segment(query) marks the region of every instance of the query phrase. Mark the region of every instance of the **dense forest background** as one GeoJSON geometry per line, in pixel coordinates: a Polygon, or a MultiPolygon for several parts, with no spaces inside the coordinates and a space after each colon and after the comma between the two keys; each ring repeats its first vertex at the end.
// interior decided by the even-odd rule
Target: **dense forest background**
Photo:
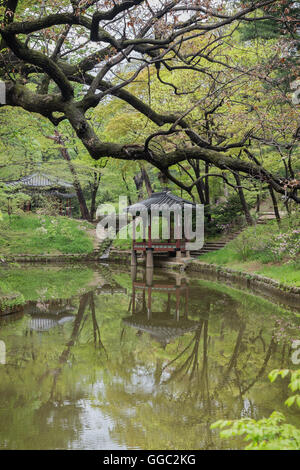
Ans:
{"type": "MultiPolygon", "coordinates": [[[[118,196],[126,194],[130,203],[166,187],[182,196],[204,204],[208,230],[213,235],[241,216],[251,226],[264,201],[266,210],[273,210],[279,222],[281,212],[291,214],[297,208],[300,169],[299,148],[299,3],[292,1],[103,1],[12,1],[0,1],[1,29],[0,77],[6,88],[6,104],[0,105],[0,195],[2,212],[20,208],[29,197],[19,190],[8,190],[4,183],[38,171],[73,182],[78,198],[72,201],[74,216],[94,221],[98,204],[104,202],[117,203],[118,196]]],[[[55,211],[55,207],[45,200],[48,211],[55,211]]]]}

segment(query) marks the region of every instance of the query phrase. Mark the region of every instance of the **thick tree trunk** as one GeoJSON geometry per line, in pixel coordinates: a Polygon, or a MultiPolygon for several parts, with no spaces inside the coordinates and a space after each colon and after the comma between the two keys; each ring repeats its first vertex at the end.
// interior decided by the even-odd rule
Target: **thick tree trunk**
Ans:
{"type": "MultiPolygon", "coordinates": [[[[205,202],[205,206],[207,210],[207,219],[209,223],[211,221],[210,206],[210,193],[209,182],[209,178],[210,177],[206,176],[204,182],[204,186],[205,202]]],[[[208,174],[209,172],[210,165],[206,161],[205,166],[205,174],[208,174]]]]}
{"type": "Polygon", "coordinates": [[[141,174],[137,174],[139,175],[135,175],[133,179],[134,179],[134,184],[135,182],[138,198],[138,200],[142,200],[143,198],[143,178],[141,174]]]}
{"type": "Polygon", "coordinates": [[[261,203],[260,199],[260,195],[258,193],[256,203],[256,213],[259,213],[260,209],[260,201],[261,203]]]}
{"type": "Polygon", "coordinates": [[[200,178],[200,168],[199,161],[197,161],[191,166],[193,167],[196,179],[197,180],[199,180],[195,185],[198,193],[199,199],[201,203],[201,204],[205,204],[204,190],[203,181],[198,179],[200,178]]]}
{"type": "Polygon", "coordinates": [[[169,179],[168,177],[162,169],[159,174],[158,172],[158,176],[157,176],[160,183],[162,187],[166,189],[168,184],[169,184],[169,179]]]}
{"type": "Polygon", "coordinates": [[[281,220],[280,217],[277,200],[274,192],[272,187],[270,186],[268,187],[269,191],[272,201],[274,209],[274,211],[278,225],[280,225],[281,220]]]}
{"type": "Polygon", "coordinates": [[[196,183],[196,187],[200,202],[202,203],[200,204],[205,204],[205,200],[203,192],[203,185],[201,181],[200,181],[196,183]]]}
{"type": "MultiPolygon", "coordinates": [[[[227,200],[229,196],[229,192],[228,187],[224,179],[224,196],[226,199],[227,200]]],[[[226,175],[225,172],[222,172],[222,174],[225,178],[226,175]]]]}
{"type": "Polygon", "coordinates": [[[246,221],[248,225],[253,225],[253,221],[251,216],[250,213],[248,205],[245,198],[243,190],[241,186],[241,182],[240,177],[238,173],[233,173],[238,187],[238,192],[239,196],[243,209],[245,216],[246,221]]]}
{"type": "MultiPolygon", "coordinates": [[[[204,181],[205,181],[204,186],[205,184],[205,203],[208,207],[210,204],[210,199],[209,182],[209,177],[207,176],[204,181]]],[[[209,172],[209,164],[207,163],[205,163],[205,174],[208,174],[209,172]]]]}
{"type": "Polygon", "coordinates": [[[67,163],[70,171],[73,177],[73,183],[77,196],[79,204],[81,215],[83,219],[87,220],[91,220],[91,218],[81,186],[77,173],[72,163],[68,150],[67,150],[61,137],[56,130],[55,134],[57,141],[61,146],[60,150],[63,157],[67,163]]]}
{"type": "MultiPolygon", "coordinates": [[[[143,199],[144,195],[143,190],[143,185],[145,182],[145,186],[148,196],[150,196],[153,192],[151,184],[148,173],[147,172],[143,165],[141,167],[141,172],[138,174],[134,176],[134,180],[136,187],[138,195],[138,200],[139,200],[143,199]]],[[[124,182],[124,177],[123,180],[124,182]]]]}
{"type": "Polygon", "coordinates": [[[96,212],[96,199],[100,183],[101,178],[101,174],[94,172],[94,178],[91,190],[91,201],[90,216],[92,222],[95,218],[96,212]]]}
{"type": "Polygon", "coordinates": [[[125,177],[123,173],[122,174],[122,179],[125,185],[127,192],[127,194],[129,205],[132,205],[132,200],[131,200],[129,187],[125,177]]]}
{"type": "Polygon", "coordinates": [[[151,184],[148,173],[144,167],[143,166],[141,172],[143,180],[145,184],[146,190],[149,197],[150,197],[153,192],[151,184]]]}

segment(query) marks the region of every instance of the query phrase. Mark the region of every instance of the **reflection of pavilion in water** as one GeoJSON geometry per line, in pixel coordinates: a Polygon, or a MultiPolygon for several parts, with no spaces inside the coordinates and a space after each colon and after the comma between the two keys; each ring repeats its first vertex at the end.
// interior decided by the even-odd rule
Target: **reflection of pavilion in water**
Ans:
{"type": "MultiPolygon", "coordinates": [[[[52,300],[47,302],[29,302],[24,309],[24,313],[29,314],[31,318],[28,325],[30,331],[40,331],[38,332],[48,331],[53,328],[75,320],[76,316],[74,312],[76,308],[72,303],[74,299],[60,299],[56,300],[52,300]]],[[[105,284],[105,285],[92,291],[95,295],[105,295],[122,294],[126,293],[126,289],[116,286],[105,284]]]]}
{"type": "Polygon", "coordinates": [[[173,279],[153,280],[153,270],[147,269],[142,281],[136,281],[136,271],[133,276],[132,297],[129,307],[132,315],[123,319],[125,324],[138,330],[139,335],[146,331],[154,339],[164,346],[186,333],[192,333],[189,339],[173,350],[169,350],[171,356],[157,359],[154,375],[155,385],[166,385],[171,382],[182,383],[181,396],[201,400],[212,410],[219,402],[224,389],[231,390],[234,385],[237,391],[237,398],[244,407],[244,393],[248,392],[265,372],[269,361],[275,352],[275,342],[273,338],[269,342],[262,337],[262,330],[248,333],[245,320],[240,313],[240,304],[228,294],[206,286],[188,284],[182,275],[173,275],[173,279]],[[263,358],[261,366],[253,371],[249,357],[255,355],[263,358]],[[166,301],[162,301],[161,291],[166,294],[166,301]],[[152,308],[159,303],[162,309],[152,308]],[[208,330],[211,323],[212,333],[208,330]]]}
{"type": "MultiPolygon", "coordinates": [[[[162,354],[153,349],[151,344],[143,344],[146,353],[141,357],[135,354],[135,343],[131,341],[125,346],[125,334],[119,344],[119,330],[113,320],[111,328],[108,319],[103,333],[99,324],[102,319],[102,303],[94,304],[94,295],[127,291],[107,279],[99,287],[76,298],[78,309],[70,328],[64,337],[63,350],[55,345],[55,362],[51,361],[54,349],[49,348],[49,360],[39,341],[27,341],[28,350],[35,361],[47,357],[43,367],[29,367],[32,374],[32,390],[41,406],[35,413],[35,422],[41,417],[47,425],[47,429],[55,429],[61,425],[64,430],[70,431],[65,447],[75,438],[71,433],[74,429],[78,437],[87,427],[89,436],[93,431],[98,438],[103,420],[103,413],[100,421],[95,420],[94,410],[104,409],[105,415],[111,419],[109,431],[115,441],[123,446],[129,439],[131,447],[134,441],[129,431],[136,430],[136,435],[150,436],[153,444],[153,423],[163,424],[168,441],[180,444],[175,440],[182,432],[192,439],[193,434],[188,434],[189,429],[195,429],[195,433],[202,438],[194,444],[202,448],[214,448],[214,434],[209,427],[209,423],[221,418],[247,416],[257,419],[265,411],[257,397],[262,395],[261,383],[253,395],[248,395],[249,390],[264,376],[275,351],[274,340],[255,331],[255,325],[247,332],[246,321],[240,313],[240,304],[226,293],[214,289],[206,285],[189,285],[182,275],[173,275],[169,279],[165,273],[156,272],[154,281],[152,270],[148,270],[142,280],[133,279],[132,297],[129,309],[133,315],[123,320],[130,326],[141,332],[146,331],[156,340],[166,344],[180,335],[193,331],[185,340],[162,354]],[[103,398],[97,407],[93,409],[93,420],[98,425],[90,429],[91,421],[85,422],[87,415],[83,406],[84,400],[90,400],[88,394],[93,388],[97,391],[93,369],[95,362],[98,370],[104,369],[108,379],[101,383],[103,398]],[[79,368],[69,373],[70,364],[76,364],[76,354],[81,355],[82,348],[74,351],[74,344],[90,345],[92,337],[100,362],[96,363],[94,354],[84,354],[79,368]],[[88,313],[91,314],[92,322],[84,323],[88,313]],[[172,435],[174,429],[180,429],[179,433],[172,435]],[[227,349],[222,346],[227,339],[227,349]],[[149,394],[149,383],[153,392],[149,394]],[[209,322],[213,328],[209,332],[209,322]],[[91,374],[88,366],[90,360],[91,374]],[[84,369],[81,364],[88,365],[84,369]]],[[[70,315],[71,311],[67,307],[69,301],[64,300],[47,306],[47,313],[43,305],[33,303],[27,312],[34,318],[43,318],[47,315],[70,315]]],[[[59,433],[55,445],[60,446],[65,434],[59,433]]],[[[19,353],[28,360],[22,349],[19,353]]],[[[288,347],[284,352],[288,358],[288,347]]],[[[114,306],[119,312],[119,305],[114,306]]]]}
{"type": "Polygon", "coordinates": [[[24,313],[30,315],[31,317],[28,324],[29,331],[37,331],[41,332],[50,330],[50,329],[68,322],[72,322],[75,318],[74,312],[76,307],[72,303],[72,299],[58,299],[56,300],[52,300],[45,302],[30,302],[25,306],[24,313]]]}
{"type": "MultiPolygon", "coordinates": [[[[66,299],[56,299],[45,301],[28,301],[20,315],[26,314],[30,316],[28,327],[29,331],[46,332],[57,326],[62,325],[69,322],[73,322],[76,318],[77,308],[74,304],[76,304],[76,298],[70,298],[66,299]]],[[[98,286],[89,292],[92,294],[99,295],[103,295],[126,294],[126,289],[123,288],[112,279],[106,279],[105,277],[97,278],[98,286]]]]}
{"type": "Polygon", "coordinates": [[[199,326],[199,322],[188,318],[189,286],[184,276],[178,274],[173,277],[157,281],[153,281],[153,269],[147,268],[143,275],[143,279],[139,281],[136,280],[136,269],[133,269],[132,296],[128,311],[131,311],[131,316],[123,319],[123,322],[127,325],[137,329],[139,333],[146,332],[154,339],[164,346],[174,339],[187,333],[195,331],[199,326]],[[155,308],[157,294],[165,294],[165,299],[160,298],[163,303],[162,309],[158,311],[155,308]]]}

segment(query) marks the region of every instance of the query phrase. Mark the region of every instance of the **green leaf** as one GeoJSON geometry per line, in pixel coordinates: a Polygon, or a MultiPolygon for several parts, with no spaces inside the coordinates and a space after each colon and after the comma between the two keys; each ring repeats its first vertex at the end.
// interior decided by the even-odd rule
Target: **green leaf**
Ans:
{"type": "Polygon", "coordinates": [[[293,405],[295,401],[296,397],[297,396],[293,396],[289,397],[285,402],[285,406],[286,405],[289,407],[293,405]]]}

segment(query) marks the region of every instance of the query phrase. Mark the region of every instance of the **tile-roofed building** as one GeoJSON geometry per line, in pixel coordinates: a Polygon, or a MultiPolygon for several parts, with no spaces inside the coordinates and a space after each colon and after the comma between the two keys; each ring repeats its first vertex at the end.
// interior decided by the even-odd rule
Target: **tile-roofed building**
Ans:
{"type": "Polygon", "coordinates": [[[136,267],[137,261],[137,252],[146,252],[146,267],[153,267],[153,253],[169,253],[176,252],[176,256],[180,259],[182,252],[188,256],[190,255],[185,246],[187,241],[182,234],[183,220],[186,215],[183,210],[188,206],[193,209],[196,209],[196,204],[192,202],[175,195],[170,190],[165,190],[160,192],[154,193],[148,198],[127,207],[126,211],[133,216],[133,240],[131,265],[136,267]],[[152,217],[157,216],[167,218],[168,222],[169,240],[153,240],[152,235],[152,217]],[[136,242],[135,217],[142,215],[143,221],[143,242],[136,242]],[[174,222],[172,231],[172,224],[171,219],[173,216],[174,222]]]}
{"type": "Polygon", "coordinates": [[[41,188],[45,187],[54,188],[64,188],[68,189],[73,188],[73,184],[67,182],[55,177],[47,175],[43,173],[37,172],[21,178],[17,180],[11,181],[6,182],[6,185],[10,186],[14,186],[21,185],[26,186],[30,188],[41,188]]]}
{"type": "Polygon", "coordinates": [[[132,205],[127,208],[127,212],[135,215],[140,211],[144,210],[145,208],[149,211],[153,205],[154,206],[165,207],[171,209],[175,208],[179,206],[182,208],[185,204],[195,207],[195,203],[192,202],[175,195],[169,190],[165,190],[165,191],[154,193],[147,199],[138,202],[132,205]]]}
{"type": "Polygon", "coordinates": [[[169,319],[164,321],[155,319],[149,320],[146,318],[135,316],[137,317],[128,317],[123,319],[124,324],[132,327],[142,332],[149,333],[151,337],[160,343],[160,344],[165,345],[176,338],[185,334],[195,331],[199,328],[200,323],[192,320],[182,319],[178,322],[173,321],[173,325],[169,319]]]}
{"type": "MultiPolygon", "coordinates": [[[[56,177],[40,172],[36,172],[26,176],[19,178],[21,179],[5,182],[6,186],[17,189],[22,188],[22,190],[28,192],[32,195],[42,192],[60,201],[60,214],[71,215],[71,210],[70,199],[75,198],[74,188],[73,184],[56,177]]],[[[26,204],[25,210],[31,210],[31,201],[26,204]]]]}

